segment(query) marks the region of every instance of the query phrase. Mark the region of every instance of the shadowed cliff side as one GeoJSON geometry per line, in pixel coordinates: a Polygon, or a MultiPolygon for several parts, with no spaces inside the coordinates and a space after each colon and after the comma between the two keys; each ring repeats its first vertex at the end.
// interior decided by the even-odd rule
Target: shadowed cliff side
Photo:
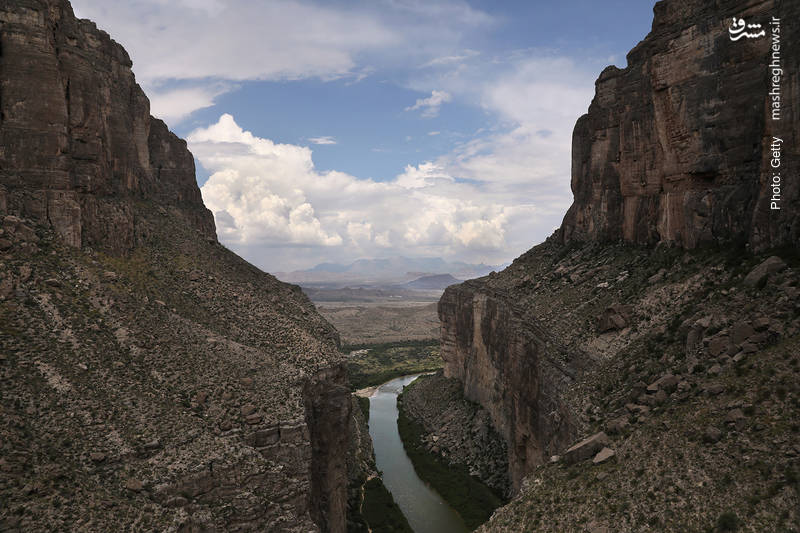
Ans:
{"type": "MultiPolygon", "coordinates": [[[[665,375],[683,375],[690,390],[702,390],[717,372],[729,372],[742,345],[707,351],[713,335],[723,329],[726,340],[739,320],[774,319],[781,336],[798,334],[794,306],[795,269],[779,278],[800,235],[800,183],[794,178],[800,165],[800,93],[796,73],[800,59],[797,2],[664,0],[656,4],[652,31],[629,55],[626,69],[609,67],[601,74],[589,113],[578,120],[573,137],[572,186],[575,198],[560,229],[545,243],[530,250],[503,272],[447,288],[439,304],[445,374],[463,382],[465,398],[481,403],[508,444],[510,474],[515,489],[531,486],[551,455],[559,455],[578,440],[600,430],[611,417],[636,417],[644,387],[665,375]],[[781,19],[782,97],[781,121],[771,120],[770,99],[772,38],[732,42],[728,30],[735,15],[768,26],[773,16],[781,19]],[[745,309],[741,308],[755,296],[743,276],[765,258],[749,255],[783,247],[782,257],[762,267],[761,284],[781,286],[745,309]],[[772,136],[782,139],[782,210],[770,210],[772,136]],[[632,398],[633,416],[622,403],[611,406],[602,396],[632,398]],[[694,325],[706,314],[720,319],[711,327],[694,325]],[[698,366],[680,367],[684,358],[701,358],[698,366]],[[738,291],[735,303],[725,302],[728,291],[738,291]]],[[[530,510],[543,502],[508,506],[486,529],[571,531],[589,525],[594,489],[570,492],[569,478],[551,489],[553,495],[567,492],[581,502],[572,518],[554,502],[547,510],[560,518],[547,527],[536,518],[512,509],[530,510]]],[[[642,530],[648,519],[681,530],[677,521],[665,521],[664,503],[653,516],[634,516],[618,530],[642,530]]],[[[719,498],[686,522],[697,526],[725,502],[719,498]]],[[[749,354],[770,345],[765,335],[747,348],[749,354]]],[[[755,488],[744,482],[737,489],[737,496],[755,488]]],[[[770,468],[784,468],[779,458],[770,458],[770,468]]],[[[679,427],[679,417],[664,422],[679,427]]],[[[709,467],[709,475],[726,473],[709,467]]],[[[636,446],[647,441],[638,433],[636,446]]]]}
{"type": "Polygon", "coordinates": [[[76,19],[67,0],[13,0],[0,3],[0,409],[0,531],[344,531],[346,527],[347,469],[351,400],[337,334],[299,289],[257,269],[217,243],[212,216],[202,203],[190,151],[162,122],[149,116],[149,101],[135,82],[127,53],[90,21],[76,19]]]}

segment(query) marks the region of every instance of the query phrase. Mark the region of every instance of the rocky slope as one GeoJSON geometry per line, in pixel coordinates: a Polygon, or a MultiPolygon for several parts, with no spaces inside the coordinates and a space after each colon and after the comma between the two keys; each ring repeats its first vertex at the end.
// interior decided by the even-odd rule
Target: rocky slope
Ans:
{"type": "Polygon", "coordinates": [[[147,99],[135,83],[127,53],[89,21],[76,20],[66,0],[12,0],[0,5],[0,398],[0,531],[345,531],[346,524],[349,434],[352,407],[336,333],[297,287],[278,282],[216,243],[213,221],[195,182],[192,156],[163,123],[149,116],[147,99]]]}
{"type": "Polygon", "coordinates": [[[488,413],[478,405],[464,400],[461,383],[454,379],[447,379],[440,371],[435,374],[418,378],[413,386],[406,387],[398,399],[398,408],[403,415],[419,422],[425,431],[424,447],[454,468],[462,468],[489,487],[499,496],[506,497],[510,494],[506,444],[493,427],[488,413]]]}
{"type": "Polygon", "coordinates": [[[608,68],[601,74],[590,110],[576,125],[573,143],[573,205],[553,238],[523,255],[503,272],[448,288],[439,303],[445,375],[461,381],[466,399],[481,403],[508,444],[510,477],[520,496],[485,525],[486,531],[689,531],[743,526],[752,531],[796,530],[798,501],[796,477],[797,408],[798,266],[795,247],[799,231],[798,182],[790,178],[798,165],[800,121],[797,76],[784,75],[781,122],[771,120],[768,100],[770,48],[767,39],[732,42],[727,33],[733,15],[767,25],[772,15],[784,21],[781,37],[784,73],[798,70],[797,3],[729,0],[715,4],[690,0],[664,0],[656,4],[652,33],[629,54],[627,69],[608,68]],[[782,137],[782,210],[769,210],[771,136],[782,137]],[[559,459],[574,443],[606,430],[559,459]],[[758,255],[771,247],[781,257],[758,255]]]}
{"type": "Polygon", "coordinates": [[[740,248],[685,251],[674,248],[644,249],[621,245],[576,245],[568,247],[549,241],[519,258],[505,272],[481,281],[490,288],[525,307],[532,321],[564,340],[568,351],[584,354],[589,363],[570,385],[558,391],[560,406],[570,411],[575,438],[542,464],[530,467],[517,498],[483,527],[487,531],[710,531],[730,519],[747,531],[797,531],[800,496],[797,473],[800,396],[800,305],[800,257],[788,255],[785,260],[751,256],[740,248]],[[602,432],[594,441],[570,451],[566,447],[602,432]],[[612,453],[598,454],[605,447],[612,453]]]}

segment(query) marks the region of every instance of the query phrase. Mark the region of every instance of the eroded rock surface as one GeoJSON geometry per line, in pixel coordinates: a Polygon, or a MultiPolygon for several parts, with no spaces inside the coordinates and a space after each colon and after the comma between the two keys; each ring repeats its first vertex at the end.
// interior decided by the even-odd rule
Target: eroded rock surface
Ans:
{"type": "Polygon", "coordinates": [[[578,120],[573,135],[572,162],[572,188],[575,198],[559,233],[563,241],[623,241],[640,244],[668,242],[688,248],[711,242],[749,242],[755,250],[795,244],[800,236],[800,184],[794,177],[800,167],[800,81],[790,73],[800,68],[797,19],[799,9],[796,2],[774,2],[770,0],[729,0],[715,4],[702,0],[663,0],[654,6],[655,17],[650,34],[627,55],[627,68],[607,67],[596,81],[596,94],[587,114],[578,120]],[[782,20],[779,37],[782,76],[780,120],[771,120],[771,90],[772,17],[782,20]],[[728,33],[734,15],[762,25],[769,34],[763,38],[732,41],[728,33]],[[780,138],[782,178],[781,210],[771,210],[773,138],[780,138]]]}
{"type": "Polygon", "coordinates": [[[76,19],[67,0],[11,0],[0,3],[0,383],[0,531],[345,531],[352,405],[336,331],[317,312],[297,286],[285,285],[217,244],[212,215],[203,205],[187,145],[150,114],[148,100],[135,82],[127,52],[89,21],[76,19]]]}
{"type": "Polygon", "coordinates": [[[52,226],[65,242],[73,246],[89,245],[118,252],[131,250],[137,242],[135,201],[152,200],[177,212],[205,238],[216,239],[213,217],[203,204],[195,179],[194,160],[184,141],[171,133],[163,122],[149,115],[149,101],[132,75],[132,63],[126,51],[91,21],[76,19],[68,0],[11,0],[0,5],[0,77],[3,86],[0,95],[0,182],[5,187],[0,193],[0,212],[20,215],[52,226]]]}
{"type": "Polygon", "coordinates": [[[515,491],[532,467],[570,443],[576,431],[571,422],[572,414],[562,406],[560,390],[569,386],[579,369],[580,360],[572,360],[560,347],[508,293],[491,289],[477,282],[466,283],[446,289],[439,303],[439,313],[442,324],[441,355],[445,363],[444,376],[459,380],[463,385],[464,397],[481,405],[488,411],[494,426],[507,441],[509,473],[515,491]]]}

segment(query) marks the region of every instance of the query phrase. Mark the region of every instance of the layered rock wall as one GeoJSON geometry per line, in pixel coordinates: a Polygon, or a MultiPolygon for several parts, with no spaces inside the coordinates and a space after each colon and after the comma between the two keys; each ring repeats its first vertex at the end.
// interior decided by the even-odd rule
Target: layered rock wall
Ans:
{"type": "Polygon", "coordinates": [[[149,101],[133,77],[131,60],[125,50],[90,21],[76,19],[68,0],[17,0],[0,5],[0,182],[4,187],[0,204],[4,211],[50,224],[65,241],[73,246],[89,245],[119,252],[130,250],[136,244],[136,200],[147,200],[174,207],[206,238],[216,239],[213,217],[204,206],[195,179],[194,161],[184,142],[169,131],[164,123],[149,115],[149,101]]]}
{"type": "Polygon", "coordinates": [[[578,119],[573,136],[572,163],[572,188],[575,197],[560,230],[561,241],[624,241],[638,244],[671,243],[692,249],[704,243],[734,241],[747,242],[756,250],[794,244],[800,236],[800,184],[796,178],[800,164],[800,81],[796,75],[800,62],[797,20],[800,8],[796,2],[726,0],[715,4],[699,0],[664,0],[656,4],[652,32],[627,55],[627,68],[607,67],[596,82],[596,94],[586,115],[578,119]],[[771,209],[773,137],[781,138],[782,174],[780,210],[771,209]],[[771,104],[773,45],[778,45],[782,74],[780,82],[781,120],[773,120],[771,104]],[[729,30],[734,16],[762,25],[767,34],[763,38],[731,40],[729,30]]]}
{"type": "Polygon", "coordinates": [[[560,389],[567,387],[577,373],[577,367],[558,359],[559,348],[549,340],[543,330],[530,323],[523,310],[516,309],[510,299],[477,283],[468,282],[447,289],[439,302],[439,315],[442,322],[442,336],[441,355],[445,362],[444,374],[463,383],[464,397],[480,404],[488,411],[494,426],[507,442],[509,473],[514,490],[518,489],[522,480],[531,468],[570,443],[575,431],[569,410],[562,404],[560,389]]]}
{"type": "MultiPolygon", "coordinates": [[[[726,0],[714,3],[700,0],[662,0],[655,5],[652,32],[627,55],[627,68],[607,67],[596,82],[596,94],[587,113],[578,120],[573,134],[572,183],[574,202],[550,245],[557,246],[579,242],[625,242],[649,246],[663,241],[689,249],[710,243],[747,242],[753,250],[796,245],[800,232],[800,97],[799,3],[764,0],[726,0]],[[728,32],[734,16],[764,26],[765,37],[732,41],[728,32]],[[771,90],[773,73],[769,66],[779,43],[781,120],[773,120],[771,90]],[[781,210],[772,210],[773,138],[780,138],[781,210]],[[773,18],[781,19],[780,29],[773,39],[773,18]]],[[[447,288],[439,304],[446,375],[461,380],[466,397],[483,405],[509,446],[509,466],[513,485],[518,488],[522,477],[549,455],[563,451],[578,431],[572,422],[576,407],[563,400],[565,390],[582,369],[596,362],[579,350],[558,348],[575,345],[576,332],[557,326],[590,302],[557,301],[565,315],[559,318],[553,308],[496,289],[500,286],[520,290],[542,285],[520,268],[543,253],[542,248],[529,252],[530,257],[498,275],[447,288]]]]}
{"type": "Polygon", "coordinates": [[[352,408],[337,335],[298,288],[281,283],[217,245],[213,217],[203,204],[195,176],[194,160],[185,143],[149,114],[149,101],[136,83],[126,51],[90,21],[76,19],[68,0],[13,0],[0,2],[0,219],[2,223],[0,289],[0,351],[13,362],[3,372],[12,393],[1,406],[3,456],[11,458],[0,487],[1,499],[15,509],[16,517],[0,516],[0,529],[12,531],[88,530],[105,531],[120,527],[162,531],[260,530],[344,532],[346,528],[348,432],[352,408]],[[59,471],[58,484],[70,500],[59,500],[49,485],[52,471],[59,471]],[[35,496],[22,488],[23,479],[43,488],[35,496]],[[50,440],[68,443],[52,456],[50,440]]]}
{"type": "Polygon", "coordinates": [[[311,492],[309,496],[311,515],[315,522],[321,525],[323,530],[335,533],[345,533],[347,506],[348,473],[347,462],[350,436],[349,429],[352,405],[344,364],[333,368],[322,371],[306,383],[305,390],[306,419],[310,430],[310,437],[312,445],[311,468],[311,492]]]}

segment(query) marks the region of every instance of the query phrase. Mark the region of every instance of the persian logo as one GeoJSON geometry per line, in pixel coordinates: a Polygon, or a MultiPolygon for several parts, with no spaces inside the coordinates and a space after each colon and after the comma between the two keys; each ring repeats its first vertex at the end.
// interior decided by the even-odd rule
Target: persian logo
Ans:
{"type": "Polygon", "coordinates": [[[762,37],[766,35],[766,31],[762,29],[761,24],[747,24],[744,19],[733,17],[731,25],[729,29],[729,33],[731,41],[737,41],[745,37],[751,39],[762,37]],[[744,31],[747,30],[760,30],[757,32],[744,31]]]}

